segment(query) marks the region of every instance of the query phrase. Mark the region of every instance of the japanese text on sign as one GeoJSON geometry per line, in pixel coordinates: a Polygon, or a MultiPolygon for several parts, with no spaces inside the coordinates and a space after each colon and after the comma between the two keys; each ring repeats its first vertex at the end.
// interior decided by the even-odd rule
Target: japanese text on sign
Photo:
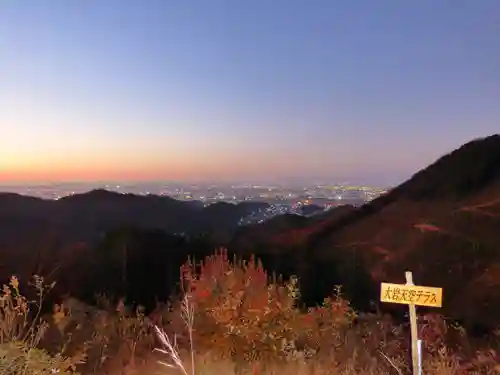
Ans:
{"type": "Polygon", "coordinates": [[[380,298],[381,302],[397,303],[404,304],[413,304],[422,306],[437,307],[442,307],[442,289],[440,288],[429,287],[400,284],[381,283],[381,294],[380,298]]]}

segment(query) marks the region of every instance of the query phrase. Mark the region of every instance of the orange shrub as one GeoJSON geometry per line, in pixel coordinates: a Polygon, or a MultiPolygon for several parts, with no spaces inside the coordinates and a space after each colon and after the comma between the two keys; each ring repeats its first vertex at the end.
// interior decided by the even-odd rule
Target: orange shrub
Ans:
{"type": "MultiPolygon", "coordinates": [[[[298,279],[293,277],[286,281],[274,277],[270,278],[259,260],[252,257],[248,262],[235,260],[229,261],[226,250],[222,250],[206,258],[198,266],[189,261],[183,266],[181,274],[183,289],[195,309],[194,338],[197,350],[209,351],[217,357],[229,358],[246,362],[282,360],[310,356],[318,352],[321,346],[331,347],[342,329],[350,325],[354,317],[353,312],[348,303],[337,295],[333,298],[326,299],[323,306],[301,312],[297,305],[299,297],[298,279]]],[[[179,333],[179,328],[173,330],[179,333]]]]}

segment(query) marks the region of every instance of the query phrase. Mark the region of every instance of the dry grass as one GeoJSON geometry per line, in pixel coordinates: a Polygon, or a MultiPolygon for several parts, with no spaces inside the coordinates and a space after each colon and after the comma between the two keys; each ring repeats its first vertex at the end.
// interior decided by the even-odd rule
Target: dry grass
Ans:
{"type": "MultiPolygon", "coordinates": [[[[321,306],[305,310],[298,306],[299,291],[297,279],[283,280],[268,276],[259,261],[241,262],[228,260],[226,252],[220,251],[197,265],[188,262],[182,269],[182,294],[147,317],[141,308],[132,311],[121,303],[113,307],[104,297],[99,307],[90,307],[73,299],[67,299],[48,316],[41,316],[40,311],[44,294],[49,290],[38,276],[32,286],[36,292],[36,301],[30,301],[21,295],[16,277],[3,289],[0,298],[0,375],[70,373],[120,375],[127,374],[242,375],[246,374],[349,375],[362,374],[373,375],[409,373],[407,327],[395,324],[389,316],[358,315],[342,296],[340,288],[336,288],[321,306]]],[[[420,336],[424,341],[424,374],[437,375],[460,374],[500,374],[499,359],[494,342],[486,349],[472,343],[462,329],[450,325],[438,314],[421,317],[420,336]]]]}
{"type": "Polygon", "coordinates": [[[40,347],[40,342],[48,328],[48,324],[39,319],[41,309],[45,292],[54,285],[48,287],[43,283],[43,279],[35,276],[33,286],[37,297],[35,301],[29,301],[19,292],[19,283],[16,277],[12,277],[8,285],[4,285],[0,297],[0,374],[4,375],[11,374],[38,374],[42,375],[55,373],[66,374],[75,372],[76,366],[84,362],[86,355],[82,352],[76,352],[71,356],[66,355],[66,345],[61,346],[57,352],[50,353],[40,347]]]}

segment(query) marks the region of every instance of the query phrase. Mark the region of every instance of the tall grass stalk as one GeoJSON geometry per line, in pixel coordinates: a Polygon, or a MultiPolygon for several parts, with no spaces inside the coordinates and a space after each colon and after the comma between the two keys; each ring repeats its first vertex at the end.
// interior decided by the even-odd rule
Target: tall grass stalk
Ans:
{"type": "MultiPolygon", "coordinates": [[[[175,333],[172,341],[165,332],[156,325],[155,326],[155,331],[162,344],[163,348],[157,348],[156,350],[170,357],[172,363],[161,361],[158,362],[164,366],[171,368],[175,368],[181,371],[185,375],[190,375],[187,371],[182,361],[177,346],[176,337],[175,333]]],[[[181,305],[181,317],[188,331],[190,351],[191,361],[191,375],[195,375],[195,354],[193,338],[194,314],[194,306],[189,300],[189,295],[185,295],[181,305]]]]}

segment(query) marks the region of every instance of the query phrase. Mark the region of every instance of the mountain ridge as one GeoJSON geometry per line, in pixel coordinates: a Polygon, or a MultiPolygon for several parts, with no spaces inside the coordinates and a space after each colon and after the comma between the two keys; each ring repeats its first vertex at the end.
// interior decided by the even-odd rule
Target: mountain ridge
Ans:
{"type": "MultiPolygon", "coordinates": [[[[27,229],[29,236],[29,225],[23,226],[23,221],[27,223],[36,221],[55,228],[70,240],[79,241],[88,240],[93,241],[101,233],[119,226],[130,224],[141,226],[152,229],[162,229],[175,233],[197,234],[213,230],[214,226],[219,225],[221,230],[230,234],[237,229],[237,224],[240,219],[256,210],[269,207],[268,203],[258,202],[244,202],[232,205],[221,205],[216,203],[205,207],[200,201],[181,201],[167,196],[151,195],[124,194],[101,189],[96,189],[85,193],[71,195],[55,200],[46,199],[13,193],[0,193],[0,223],[17,220],[18,226],[17,231],[22,232],[27,229]]],[[[0,243],[9,234],[0,229],[0,243]]]]}

